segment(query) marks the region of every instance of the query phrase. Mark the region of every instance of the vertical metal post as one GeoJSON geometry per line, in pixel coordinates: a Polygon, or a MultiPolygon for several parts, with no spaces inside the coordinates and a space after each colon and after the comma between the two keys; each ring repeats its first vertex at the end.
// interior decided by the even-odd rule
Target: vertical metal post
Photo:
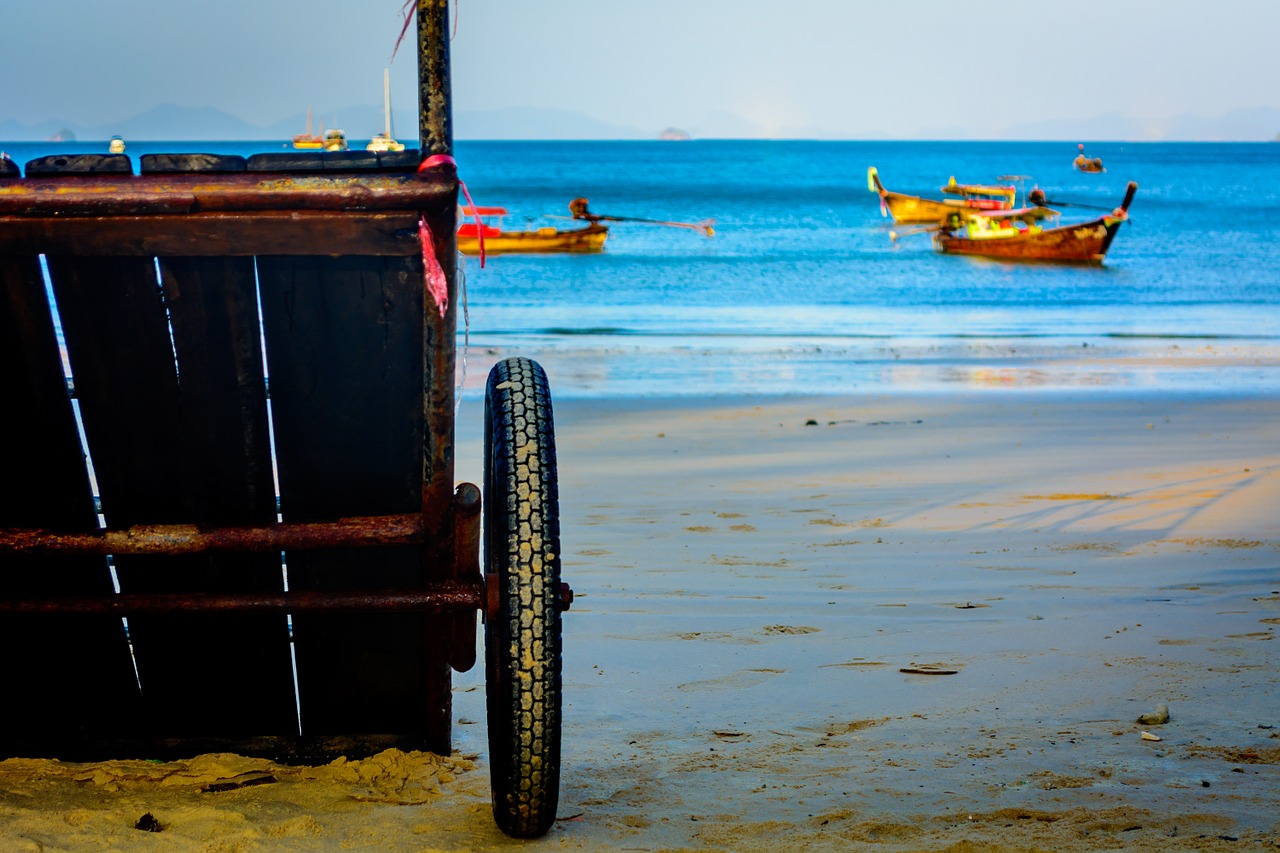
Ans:
{"type": "MultiPolygon", "coordinates": [[[[431,248],[446,278],[449,306],[443,318],[430,298],[424,298],[424,447],[422,493],[422,518],[424,527],[434,535],[434,545],[423,550],[424,579],[429,582],[447,579],[454,571],[455,532],[454,527],[454,374],[456,362],[457,282],[457,188],[446,205],[434,205],[423,213],[432,238],[431,248]]],[[[419,100],[419,148],[422,161],[437,155],[453,158],[448,0],[417,0],[419,100]]],[[[422,638],[430,671],[426,675],[425,730],[438,736],[426,748],[446,754],[450,751],[452,706],[450,667],[453,620],[424,620],[422,638]]],[[[431,164],[431,170],[453,177],[457,172],[451,160],[431,164]]]]}
{"type": "Polygon", "coordinates": [[[422,158],[440,154],[452,156],[453,151],[448,0],[418,0],[417,25],[419,56],[419,145],[422,158]]]}
{"type": "MultiPolygon", "coordinates": [[[[457,286],[457,190],[446,205],[433,205],[423,212],[433,240],[432,250],[446,278],[449,303],[447,313],[442,318],[430,299],[424,299],[425,313],[424,392],[425,436],[422,508],[424,526],[443,541],[451,542],[451,523],[448,514],[453,502],[454,375],[456,358],[457,286]]],[[[417,10],[421,156],[423,161],[439,155],[444,162],[433,162],[430,170],[453,178],[457,172],[452,160],[449,0],[418,0],[417,10]]]]}

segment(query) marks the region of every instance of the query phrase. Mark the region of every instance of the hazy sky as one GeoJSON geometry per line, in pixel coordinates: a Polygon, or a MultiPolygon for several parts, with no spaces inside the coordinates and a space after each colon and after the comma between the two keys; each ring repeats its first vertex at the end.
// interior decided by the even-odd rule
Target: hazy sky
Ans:
{"type": "MultiPolygon", "coordinates": [[[[527,106],[569,110],[649,132],[668,126],[696,128],[717,110],[734,113],[787,136],[818,128],[839,134],[909,136],[923,128],[960,127],[982,134],[1025,121],[1094,117],[1113,112],[1143,120],[1186,114],[1213,117],[1238,108],[1280,107],[1277,73],[1280,0],[1121,0],[1066,3],[1038,0],[986,3],[916,0],[459,0],[453,52],[455,111],[527,106]]],[[[219,108],[264,126],[314,105],[318,115],[350,105],[379,103],[382,71],[400,28],[402,0],[2,0],[0,15],[0,117],[28,123],[56,118],[94,125],[127,117],[162,103],[219,108]]],[[[393,100],[403,109],[416,101],[411,40],[392,66],[393,100]]]]}

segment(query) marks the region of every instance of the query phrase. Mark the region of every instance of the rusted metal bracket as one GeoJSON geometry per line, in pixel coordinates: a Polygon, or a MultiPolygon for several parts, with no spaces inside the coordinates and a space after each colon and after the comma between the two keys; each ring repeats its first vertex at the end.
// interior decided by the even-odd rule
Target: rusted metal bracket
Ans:
{"type": "MultiPolygon", "coordinates": [[[[476,585],[480,591],[480,599],[475,608],[482,609],[484,598],[484,582],[480,570],[481,498],[480,489],[471,483],[462,483],[455,490],[453,508],[453,579],[458,582],[476,585]]],[[[477,643],[475,611],[455,613],[452,619],[449,653],[449,665],[457,672],[468,672],[475,664],[477,657],[477,643]]]]}
{"type": "MultiPolygon", "coordinates": [[[[497,617],[500,612],[500,597],[498,575],[494,573],[485,573],[483,587],[484,615],[486,620],[497,617]]],[[[568,583],[561,583],[556,600],[558,608],[561,612],[570,610],[575,594],[568,583]]]]}

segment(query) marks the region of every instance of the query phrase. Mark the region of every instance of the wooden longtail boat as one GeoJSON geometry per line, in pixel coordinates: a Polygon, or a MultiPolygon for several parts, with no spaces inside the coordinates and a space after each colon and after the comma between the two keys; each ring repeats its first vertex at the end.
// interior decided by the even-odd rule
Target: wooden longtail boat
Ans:
{"type": "Polygon", "coordinates": [[[1059,212],[1043,206],[988,213],[970,217],[965,223],[956,219],[934,235],[935,246],[939,252],[1016,260],[1101,264],[1121,224],[1128,219],[1127,211],[1137,189],[1137,182],[1129,182],[1122,204],[1111,213],[1086,222],[1045,228],[1040,223],[1047,220],[1056,220],[1059,212]]]}
{"type": "Polygon", "coordinates": [[[458,250],[466,255],[480,255],[480,236],[483,235],[485,255],[539,253],[593,253],[602,251],[608,234],[608,227],[598,223],[591,223],[581,228],[565,230],[549,227],[520,231],[508,231],[501,228],[501,218],[507,214],[506,207],[464,207],[461,214],[466,217],[478,217],[483,221],[478,225],[474,222],[462,223],[457,232],[458,250]]]}
{"type": "Polygon", "coordinates": [[[999,186],[956,183],[954,176],[941,191],[959,198],[930,199],[888,191],[881,182],[876,167],[869,167],[868,172],[868,189],[880,196],[882,214],[890,216],[896,224],[925,224],[946,222],[951,216],[959,214],[963,218],[967,218],[971,213],[995,210],[1007,210],[1012,208],[1016,198],[1016,188],[1012,186],[999,186]]]}
{"type": "Polygon", "coordinates": [[[1073,167],[1079,171],[1089,173],[1100,173],[1106,171],[1101,158],[1091,158],[1084,156],[1084,144],[1078,144],[1078,154],[1073,161],[1073,167]]]}
{"type": "Polygon", "coordinates": [[[715,219],[706,219],[700,222],[691,223],[626,216],[618,216],[592,213],[588,207],[588,199],[583,197],[573,199],[570,203],[569,207],[574,219],[594,223],[599,223],[604,221],[621,222],[634,222],[690,229],[698,232],[709,238],[714,236],[715,219]]]}

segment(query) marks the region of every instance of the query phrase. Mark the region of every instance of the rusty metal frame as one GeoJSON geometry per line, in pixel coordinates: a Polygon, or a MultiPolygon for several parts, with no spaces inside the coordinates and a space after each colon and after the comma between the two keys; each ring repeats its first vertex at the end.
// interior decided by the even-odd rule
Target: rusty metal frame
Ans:
{"type": "MultiPolygon", "coordinates": [[[[453,544],[450,577],[421,589],[289,592],[122,594],[89,597],[15,598],[0,600],[0,614],[158,614],[195,611],[234,613],[259,612],[445,612],[459,610],[485,610],[487,599],[479,562],[480,491],[471,483],[460,484],[450,503],[455,526],[449,536],[453,544]]],[[[194,525],[141,525],[122,530],[105,530],[89,533],[64,533],[35,529],[0,529],[0,554],[19,556],[122,555],[172,556],[217,553],[253,553],[407,545],[437,552],[419,514],[345,518],[330,522],[216,528],[194,525]]]]}
{"type": "Polygon", "coordinates": [[[0,614],[120,615],[125,616],[140,614],[158,615],[196,612],[207,613],[297,613],[414,612],[441,613],[457,610],[476,610],[481,608],[485,599],[483,583],[479,578],[471,582],[446,580],[422,590],[353,590],[317,592],[153,594],[124,594],[107,596],[0,600],[0,614]]]}
{"type": "Polygon", "coordinates": [[[0,552],[26,556],[67,555],[181,555],[211,553],[245,553],[290,550],[357,547],[375,545],[420,545],[426,540],[419,515],[409,514],[342,519],[332,522],[310,523],[287,523],[259,526],[212,528],[200,525],[140,525],[121,530],[104,530],[88,533],[65,533],[36,529],[0,530],[0,552]]]}

